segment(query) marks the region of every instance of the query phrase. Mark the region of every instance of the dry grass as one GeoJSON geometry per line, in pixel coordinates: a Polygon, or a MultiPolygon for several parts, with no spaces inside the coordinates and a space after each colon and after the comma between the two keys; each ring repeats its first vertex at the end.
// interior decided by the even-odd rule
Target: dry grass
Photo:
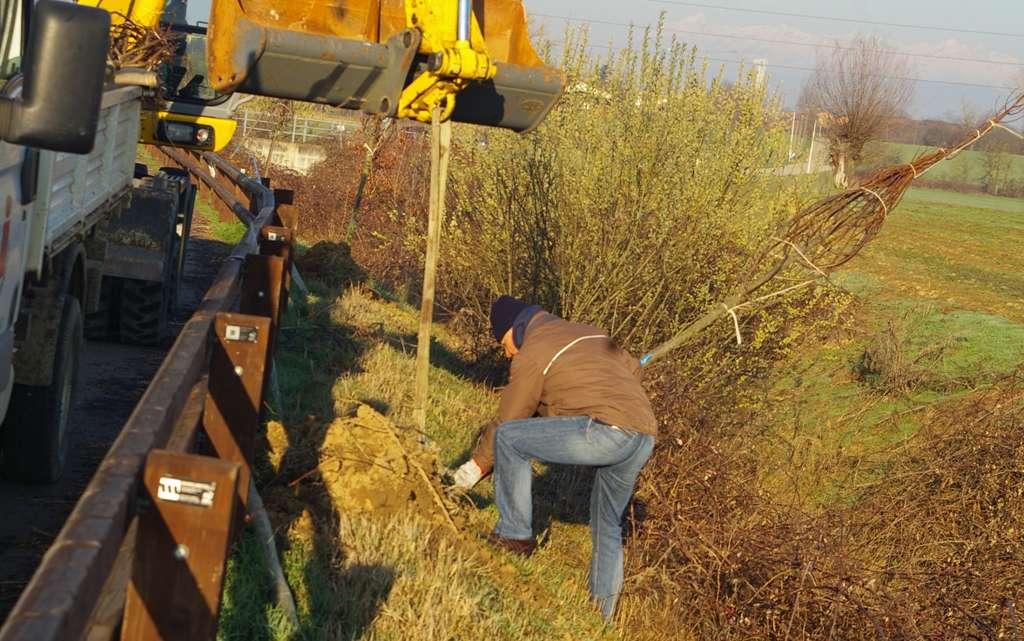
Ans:
{"type": "Polygon", "coordinates": [[[413,514],[393,514],[387,517],[359,516],[343,518],[333,542],[315,540],[311,525],[293,527],[289,534],[289,548],[285,555],[286,570],[300,605],[300,617],[304,624],[299,638],[328,639],[421,639],[428,640],[492,638],[509,639],[533,638],[538,631],[528,608],[507,594],[507,588],[474,553],[440,526],[413,514]],[[325,592],[332,597],[328,600],[321,599],[325,592]]]}
{"type": "Polygon", "coordinates": [[[750,434],[700,434],[678,424],[670,426],[651,464],[661,477],[648,477],[640,493],[646,505],[636,533],[640,553],[632,558],[633,579],[626,621],[638,624],[655,612],[661,620],[639,638],[794,639],[897,639],[1020,638],[1015,605],[1024,594],[1024,582],[1018,570],[1024,560],[1020,531],[1024,490],[1024,379],[1019,374],[957,403],[934,409],[918,434],[875,457],[850,456],[836,463],[845,469],[869,471],[873,479],[853,481],[845,488],[847,500],[815,512],[776,500],[762,491],[757,479],[765,465],[750,434]]]}
{"type": "MultiPolygon", "coordinates": [[[[347,362],[334,378],[308,378],[323,390],[317,394],[306,387],[307,398],[330,394],[326,414],[310,416],[299,407],[269,424],[259,482],[274,524],[279,529],[284,569],[299,606],[300,630],[289,630],[266,600],[257,553],[244,545],[233,562],[220,639],[498,639],[620,639],[615,630],[604,630],[598,611],[588,604],[585,571],[590,541],[585,523],[550,523],[550,543],[529,561],[492,553],[476,537],[493,527],[496,516],[487,485],[453,513],[461,532],[422,515],[394,509],[361,513],[349,502],[329,498],[338,486],[324,481],[324,461],[337,468],[337,430],[369,411],[360,403],[367,402],[386,413],[407,447],[415,448],[418,434],[401,429],[407,423],[416,318],[416,310],[386,302],[357,286],[336,297],[292,306],[286,326],[313,339],[339,332],[350,336],[354,351],[336,354],[347,362]]],[[[448,371],[461,366],[465,345],[441,327],[437,330],[427,436],[444,461],[458,460],[480,421],[493,415],[496,399],[492,388],[448,371]]],[[[321,339],[319,358],[330,358],[335,342],[321,339]]],[[[283,342],[284,358],[301,343],[283,342]]],[[[398,466],[400,461],[390,454],[388,465],[398,466]]],[[[375,458],[368,444],[358,446],[375,458]]]]}
{"type": "MultiPolygon", "coordinates": [[[[365,341],[365,349],[361,355],[359,371],[338,378],[332,389],[335,412],[344,415],[357,403],[366,403],[385,413],[400,427],[409,428],[415,424],[412,417],[417,318],[415,310],[385,303],[364,290],[351,288],[339,299],[332,312],[335,321],[353,327],[365,341]]],[[[489,387],[466,379],[466,374],[472,367],[472,359],[467,344],[446,332],[443,326],[435,326],[432,348],[431,392],[427,404],[427,429],[430,439],[439,445],[443,461],[449,465],[462,456],[476,430],[494,417],[497,407],[496,397],[489,387]]]]}

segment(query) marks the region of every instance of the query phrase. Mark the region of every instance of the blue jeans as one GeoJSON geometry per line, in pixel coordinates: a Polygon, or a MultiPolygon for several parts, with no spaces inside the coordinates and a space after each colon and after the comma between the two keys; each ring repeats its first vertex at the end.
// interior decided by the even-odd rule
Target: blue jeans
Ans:
{"type": "Polygon", "coordinates": [[[652,452],[654,440],[650,435],[614,428],[586,416],[536,418],[510,421],[503,424],[496,430],[494,480],[496,502],[501,515],[494,533],[505,538],[532,539],[532,458],[549,463],[597,467],[590,503],[592,554],[589,581],[590,593],[601,609],[606,621],[612,617],[623,580],[622,519],[633,492],[637,476],[652,452]]]}

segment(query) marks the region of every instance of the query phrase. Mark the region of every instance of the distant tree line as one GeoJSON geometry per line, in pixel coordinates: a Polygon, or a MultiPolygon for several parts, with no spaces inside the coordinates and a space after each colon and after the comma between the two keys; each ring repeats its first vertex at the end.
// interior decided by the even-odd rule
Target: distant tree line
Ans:
{"type": "MultiPolygon", "coordinates": [[[[955,121],[935,119],[914,119],[906,115],[899,115],[888,120],[879,139],[891,142],[940,147],[950,145],[964,136],[965,126],[971,126],[960,118],[955,121]]],[[[992,132],[977,144],[976,151],[995,151],[1019,154],[1024,154],[1024,142],[1004,130],[997,130],[992,132]]]]}

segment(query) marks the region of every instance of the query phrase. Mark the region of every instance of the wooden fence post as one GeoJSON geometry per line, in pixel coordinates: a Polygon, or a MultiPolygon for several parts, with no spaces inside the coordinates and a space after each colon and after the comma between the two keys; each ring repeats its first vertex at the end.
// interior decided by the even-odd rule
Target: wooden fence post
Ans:
{"type": "Polygon", "coordinates": [[[429,390],[428,384],[430,340],[441,229],[444,213],[447,177],[451,146],[451,121],[440,122],[440,109],[435,107],[433,111],[431,137],[431,177],[426,254],[417,347],[415,386],[414,420],[421,431],[425,428],[427,399],[429,390]]]}
{"type": "Polygon", "coordinates": [[[208,390],[203,419],[204,428],[218,457],[241,465],[238,486],[238,494],[242,509],[248,504],[250,469],[255,452],[255,442],[263,396],[264,374],[267,363],[271,323],[270,317],[221,312],[217,314],[214,324],[215,337],[209,373],[208,390]]]}
{"type": "Polygon", "coordinates": [[[230,543],[234,533],[236,496],[241,469],[239,464],[208,457],[152,449],[148,456],[143,475],[142,501],[136,537],[131,580],[128,589],[121,637],[122,641],[211,641],[216,634],[224,575],[230,543]]]}

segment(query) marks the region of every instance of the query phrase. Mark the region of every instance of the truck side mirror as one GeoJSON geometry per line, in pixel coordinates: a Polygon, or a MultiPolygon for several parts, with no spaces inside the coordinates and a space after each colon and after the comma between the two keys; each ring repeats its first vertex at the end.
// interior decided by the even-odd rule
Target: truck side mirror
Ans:
{"type": "Polygon", "coordinates": [[[0,98],[0,138],[16,144],[63,152],[88,153],[93,149],[103,91],[106,60],[109,44],[110,14],[104,10],[56,0],[40,0],[35,6],[31,17],[29,38],[23,70],[24,83],[20,99],[0,98]]]}

